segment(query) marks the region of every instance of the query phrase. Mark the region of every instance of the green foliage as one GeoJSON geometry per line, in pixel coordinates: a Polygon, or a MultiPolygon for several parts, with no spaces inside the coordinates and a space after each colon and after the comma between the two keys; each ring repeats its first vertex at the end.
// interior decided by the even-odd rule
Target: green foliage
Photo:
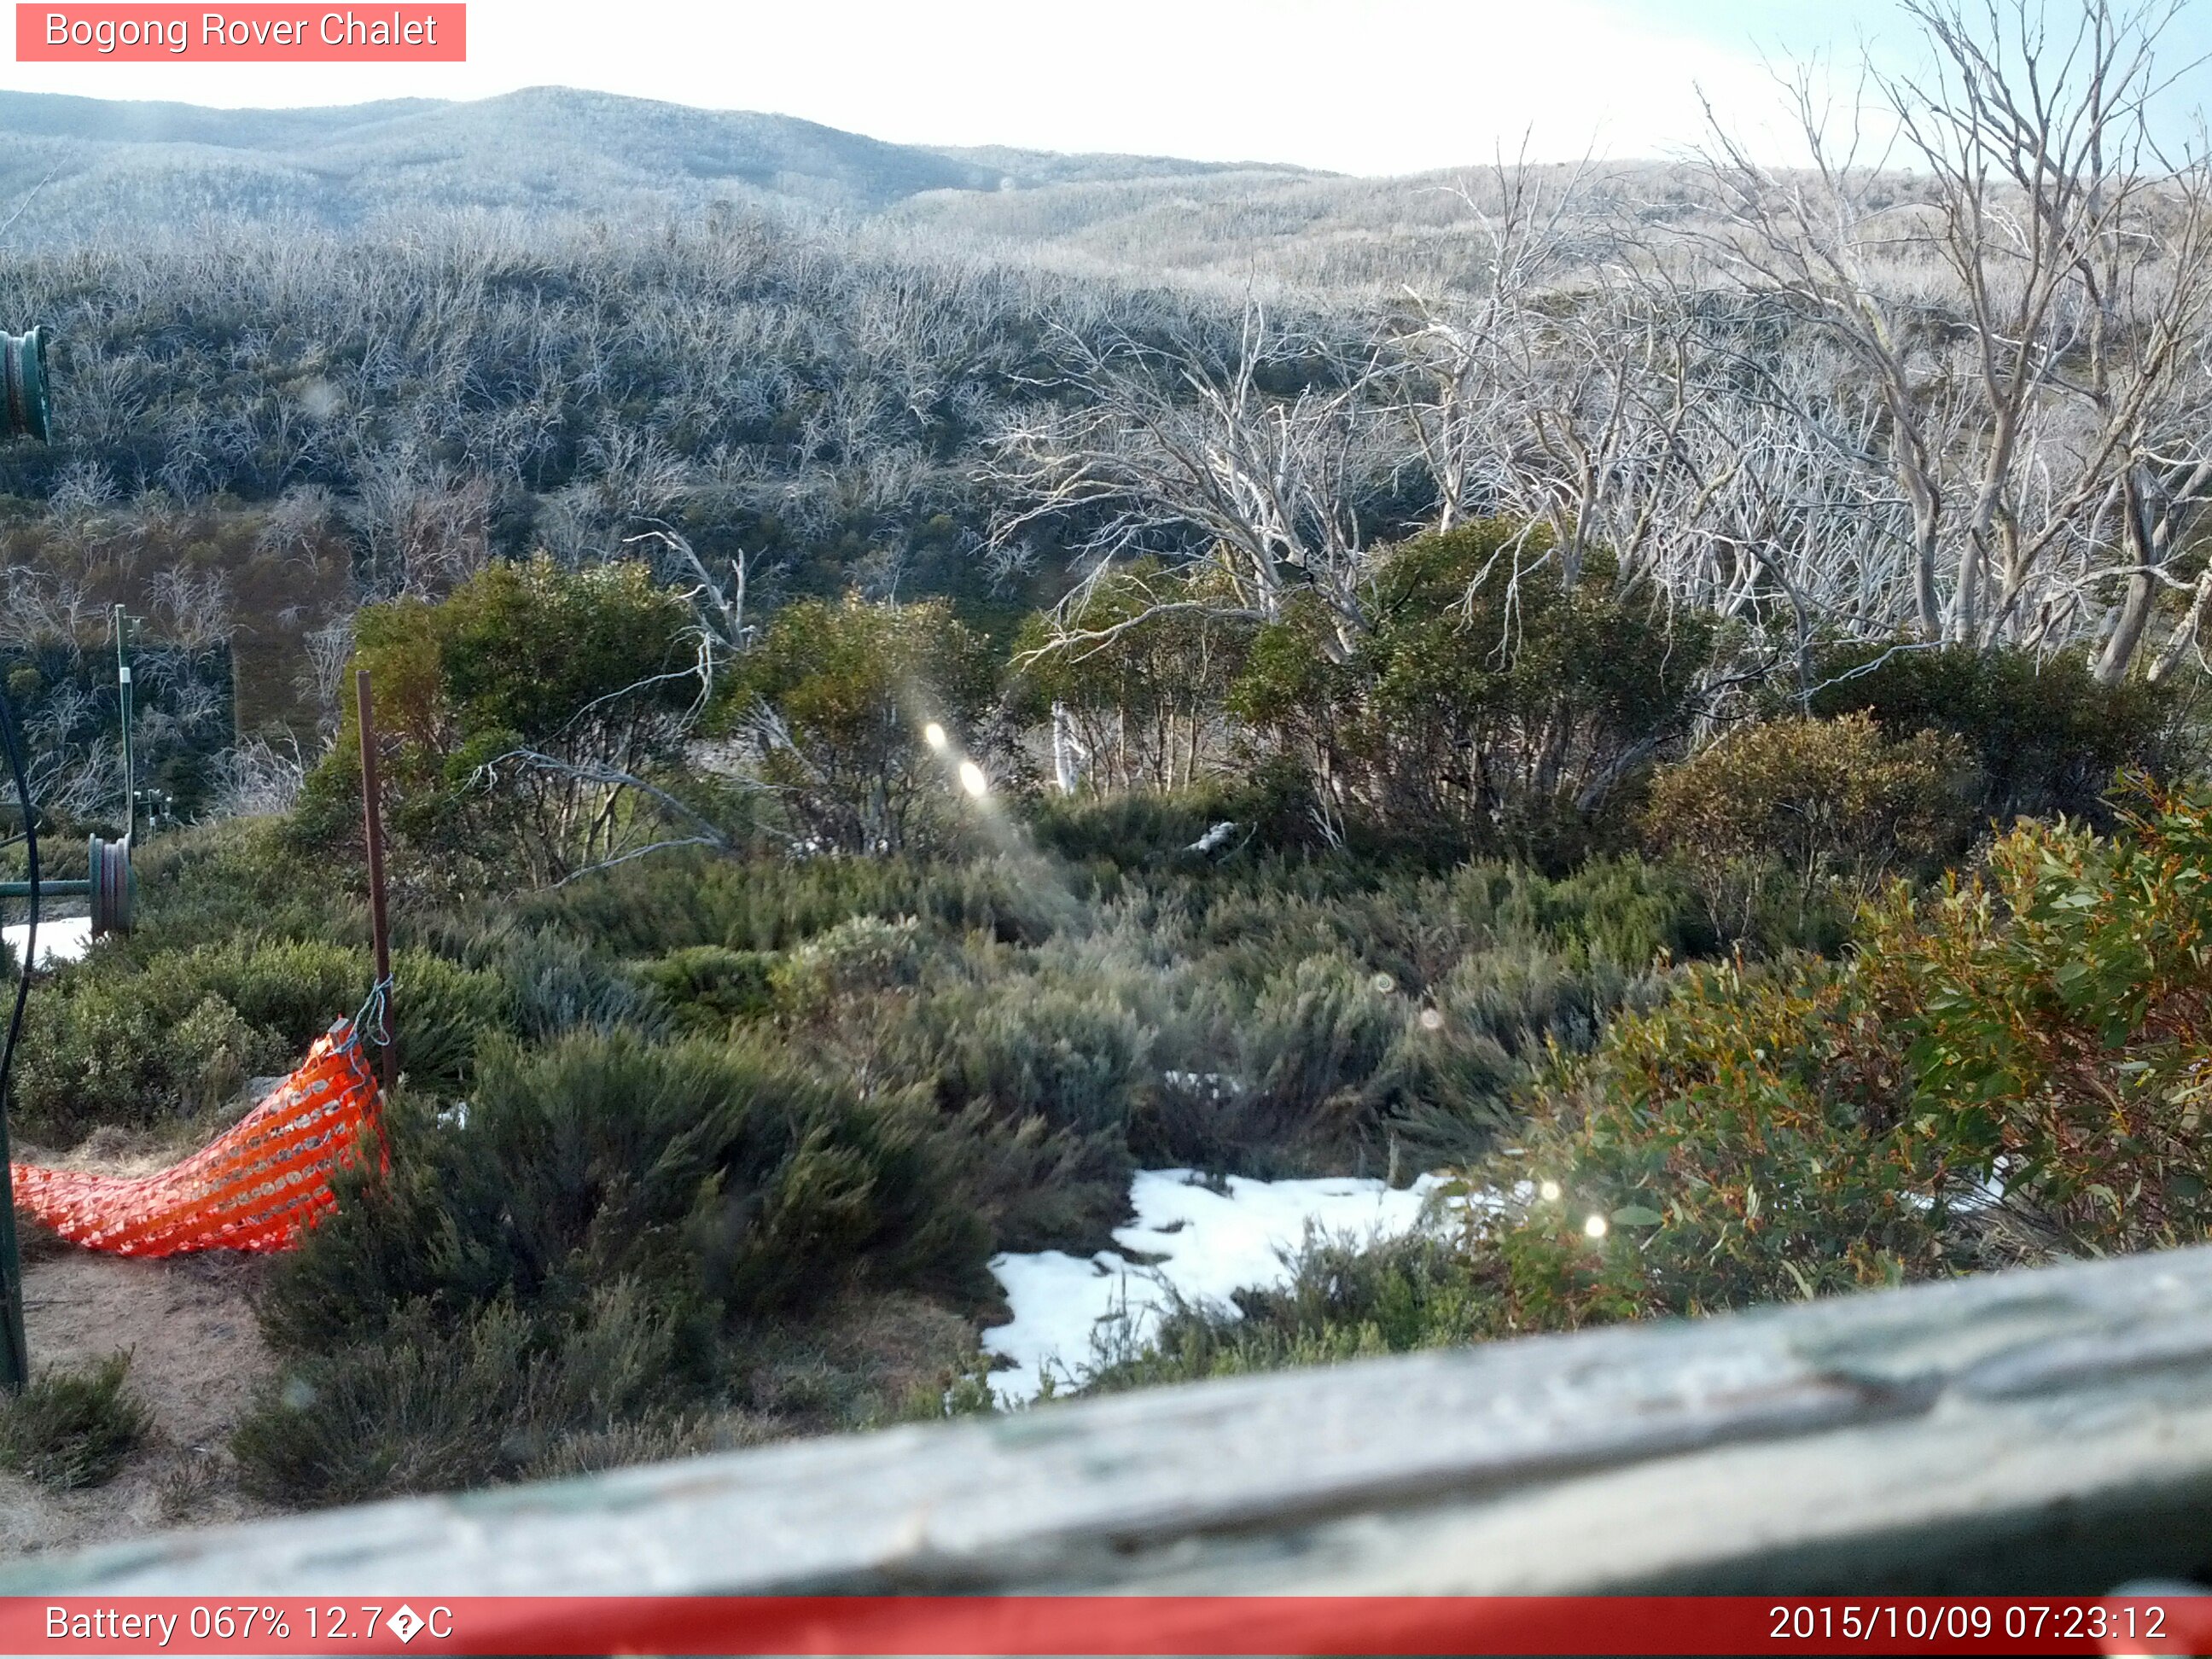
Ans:
{"type": "Polygon", "coordinates": [[[1894,738],[1929,730],[1956,734],[1979,769],[1973,796],[1973,822],[2062,815],[2111,824],[2105,798],[2117,773],[2128,768],[2164,773],[2189,759],[2179,737],[2183,696],[2172,683],[2156,686],[2135,678],[2113,686],[2100,685],[2077,654],[2044,658],[2026,651],[1876,642],[1830,647],[1815,660],[1819,684],[1808,713],[1826,718],[1864,712],[1894,738]]]}
{"type": "Polygon", "coordinates": [[[337,1211],[274,1271],[262,1314],[270,1338],[287,1354],[329,1359],[452,1339],[504,1301],[520,1311],[532,1353],[558,1354],[602,1322],[608,1285],[633,1285],[624,1315],[667,1332],[653,1367],[673,1389],[699,1391],[713,1382],[716,1334],[735,1322],[816,1308],[856,1279],[967,1293],[977,1290],[985,1243],[973,1219],[945,1206],[945,1182],[914,1112],[896,1104],[865,1103],[782,1061],[713,1043],[648,1046],[631,1036],[575,1034],[534,1051],[495,1043],[479,1052],[466,1114],[438,1117],[403,1100],[390,1114],[392,1174],[349,1178],[337,1211]]]}
{"type": "Polygon", "coordinates": [[[762,750],[761,768],[799,832],[823,847],[856,852],[896,852],[930,839],[931,804],[950,799],[951,765],[924,742],[925,726],[938,723],[955,744],[971,745],[994,693],[994,669],[985,641],[957,621],[946,600],[876,604],[850,594],[842,601],[805,600],[781,610],[731,680],[726,718],[752,726],[762,750]]]}
{"type": "Polygon", "coordinates": [[[495,970],[465,967],[421,950],[399,951],[393,963],[393,1006],[404,1012],[395,1021],[402,1072],[415,1086],[459,1086],[468,1079],[475,1053],[487,1039],[515,1025],[514,997],[510,981],[495,970]]]}
{"type": "MultiPolygon", "coordinates": [[[[542,555],[525,564],[491,564],[437,602],[411,597],[362,609],[356,620],[356,665],[371,671],[378,722],[391,750],[381,761],[392,799],[388,824],[411,855],[393,861],[398,878],[447,891],[486,879],[519,879],[544,885],[641,839],[633,803],[607,775],[648,775],[674,758],[700,690],[692,616],[681,594],[657,586],[644,565],[625,562],[565,569],[542,555]]],[[[349,719],[332,752],[310,777],[302,816],[330,838],[349,835],[358,811],[360,762],[356,724],[349,719]]]]}
{"type": "Polygon", "coordinates": [[[730,1341],[756,1322],[801,1320],[850,1287],[914,1285],[957,1297],[981,1293],[986,1237],[957,1206],[924,1121],[910,1107],[864,1103],[783,1061],[709,1042],[652,1047],[627,1034],[574,1034],[536,1050],[494,1042],[479,1053],[466,1112],[440,1116],[404,1095],[389,1115],[392,1172],[345,1176],[339,1210],[275,1268],[261,1313],[286,1365],[235,1440],[249,1487],[295,1502],[325,1502],[508,1478],[539,1467],[572,1439],[710,1399],[729,1385],[730,1341]]]}
{"type": "Polygon", "coordinates": [[[609,1036],[623,1031],[658,1036],[666,1018],[662,1004],[651,988],[580,940],[549,931],[522,935],[510,943],[498,963],[515,1033],[531,1042],[546,1042],[575,1030],[609,1036]]]}
{"type": "Polygon", "coordinates": [[[1692,872],[1717,921],[1738,938],[1752,933],[1771,867],[1778,863],[1792,879],[1802,908],[1828,885],[1841,884],[1854,898],[1867,896],[1894,869],[1921,869],[1964,840],[1969,808],[1960,790],[1972,764],[1963,741],[1951,733],[1926,729],[1893,740],[1863,713],[1827,720],[1786,720],[1744,726],[1654,778],[1645,817],[1647,830],[1657,845],[1692,872]]]}
{"type": "Polygon", "coordinates": [[[683,948],[637,965],[635,971],[641,981],[652,988],[672,1012],[680,1030],[695,1034],[727,1033],[733,1025],[763,1018],[775,1008],[775,996],[770,976],[775,957],[769,952],[731,950],[724,946],[710,945],[683,948]]]}
{"type": "Polygon", "coordinates": [[[1084,772],[1091,790],[1103,793],[1188,787],[1221,756],[1221,722],[1229,689],[1240,672],[1255,629],[1249,620],[1213,615],[1221,580],[1210,568],[1194,575],[1170,574],[1157,559],[1146,558],[1118,568],[1091,585],[1066,616],[1030,617],[1016,641],[1007,695],[1013,710],[1030,724],[1048,720],[1055,705],[1066,713],[1086,758],[1084,772]]]}
{"type": "Polygon", "coordinates": [[[1491,1325],[1488,1288],[1463,1253],[1445,1238],[1419,1232],[1371,1246],[1310,1235],[1292,1263],[1292,1281],[1284,1288],[1237,1292],[1231,1310],[1175,1299],[1152,1339],[1135,1352],[1107,1353],[1104,1364],[1085,1380],[1084,1393],[1097,1394],[1298,1366],[1329,1364],[1481,1340],[1491,1325]]]}
{"type": "Polygon", "coordinates": [[[331,1021],[353,1014],[366,993],[369,970],[365,953],[319,941],[258,939],[250,936],[188,950],[157,950],[139,963],[126,953],[101,951],[58,973],[28,1006],[26,1036],[17,1057],[15,1096],[25,1134],[40,1140],[71,1141],[99,1122],[139,1127],[219,1105],[234,1095],[248,1077],[289,1071],[331,1021]]]}
{"type": "Polygon", "coordinates": [[[1555,859],[1583,848],[1604,829],[1598,814],[1644,762],[1686,735],[1711,630],[1702,618],[1661,612],[1644,597],[1620,592],[1604,560],[1589,561],[1570,587],[1543,536],[1493,520],[1408,541],[1376,556],[1367,634],[1346,657],[1317,606],[1294,605],[1284,621],[1259,632],[1230,699],[1230,709],[1301,760],[1326,811],[1392,835],[1459,847],[1491,844],[1555,859]]]}
{"type": "Polygon", "coordinates": [[[875,915],[854,916],[794,948],[769,974],[773,1001],[788,1012],[803,1017],[856,995],[912,985],[920,974],[921,953],[919,923],[912,917],[890,921],[875,915]]]}
{"type": "Polygon", "coordinates": [[[1900,884],[1865,908],[1850,960],[1839,966],[1786,962],[1763,972],[1696,969],[1662,1006],[1615,1023],[1595,1054],[1542,1094],[1515,1154],[1492,1160],[1476,1178],[1523,1194],[1473,1245],[1498,1294],[1498,1329],[1556,1328],[1591,1319],[1702,1310],[1942,1273],[1982,1262],[2191,1243],[2212,1235],[2212,1172],[2200,1123],[2203,1073],[2212,1065],[2212,1006],[2203,988],[2202,953],[2212,932],[2212,804],[2184,793],[2155,797],[2112,836],[2026,822],[1996,842],[1984,872],[1918,902],[1900,884]],[[1617,1223],[1600,1239],[1584,1229],[1591,1215],[1617,1223]],[[1526,1196],[1546,1181],[1561,1189],[1556,1202],[1526,1196]]]}
{"type": "Polygon", "coordinates": [[[551,1339],[507,1297],[469,1310],[456,1324],[420,1303],[399,1310],[379,1343],[295,1357],[265,1389],[232,1438],[246,1491],[287,1506],[356,1502],[398,1493],[478,1486],[550,1472],[570,1445],[612,1423],[646,1421],[674,1395],[666,1373],[674,1356],[675,1333],[629,1280],[594,1289],[586,1317],[551,1339]]]}
{"type": "Polygon", "coordinates": [[[0,1398],[0,1465],[45,1486],[66,1491],[100,1486],[112,1479],[152,1429],[152,1419],[143,1405],[125,1388],[131,1355],[118,1352],[84,1370],[47,1370],[37,1376],[19,1396],[0,1398]]]}
{"type": "Polygon", "coordinates": [[[206,824],[156,836],[134,848],[133,861],[140,880],[133,932],[127,940],[112,941],[103,949],[143,961],[162,951],[228,943],[242,936],[348,943],[368,939],[365,868],[356,860],[335,860],[328,849],[313,846],[290,820],[246,819],[206,824]]]}
{"type": "Polygon", "coordinates": [[[515,908],[518,921],[571,934],[624,956],[643,958],[703,944],[762,952],[784,950],[855,917],[915,917],[934,928],[1036,944],[1049,935],[1067,907],[1038,887],[1034,872],[1000,860],[939,861],[907,857],[726,860],[678,852],[599,872],[553,892],[533,896],[515,908]]]}

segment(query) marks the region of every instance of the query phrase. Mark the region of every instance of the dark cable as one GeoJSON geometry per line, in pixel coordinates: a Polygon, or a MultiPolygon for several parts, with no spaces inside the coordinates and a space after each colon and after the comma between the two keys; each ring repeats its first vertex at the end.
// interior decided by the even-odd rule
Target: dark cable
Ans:
{"type": "Polygon", "coordinates": [[[3,689],[0,689],[0,748],[3,748],[21,811],[28,888],[27,923],[13,1006],[3,1043],[0,1043],[0,1382],[28,1383],[19,1255],[15,1247],[13,1200],[8,1121],[12,1064],[23,1023],[36,954],[40,897],[40,875],[34,810],[28,786],[22,744],[12,706],[3,689]]]}

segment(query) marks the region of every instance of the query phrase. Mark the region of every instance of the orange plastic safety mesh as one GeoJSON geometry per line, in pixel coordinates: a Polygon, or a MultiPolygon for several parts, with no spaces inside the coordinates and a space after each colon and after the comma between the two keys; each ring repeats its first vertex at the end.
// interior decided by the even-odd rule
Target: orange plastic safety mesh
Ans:
{"type": "Polygon", "coordinates": [[[243,1120],[198,1153],[165,1171],[143,1177],[122,1177],[12,1164],[15,1203],[63,1237],[88,1248],[123,1255],[155,1257],[212,1248],[273,1252],[294,1246],[309,1224],[335,1205],[329,1177],[377,1133],[381,1096],[346,1022],[341,1021],[313,1045],[304,1063],[243,1120]]]}

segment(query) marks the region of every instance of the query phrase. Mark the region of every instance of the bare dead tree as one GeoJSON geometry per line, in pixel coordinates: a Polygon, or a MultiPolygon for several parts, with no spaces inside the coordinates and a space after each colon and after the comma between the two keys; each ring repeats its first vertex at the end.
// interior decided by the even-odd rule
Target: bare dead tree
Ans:
{"type": "Polygon", "coordinates": [[[2191,353],[2212,305],[2212,179],[2201,149],[2171,156],[2159,144],[2154,115],[2171,82],[2156,54],[2178,4],[2124,11],[2107,0],[2084,0],[2070,27],[2051,28],[2038,0],[1998,0],[1971,10],[1956,0],[1906,0],[1929,47],[1929,69],[1866,82],[1898,135],[1890,147],[1870,150],[1856,125],[1833,125],[1808,71],[1790,89],[1813,166],[1800,174],[1761,167],[1723,134],[1709,162],[1729,217],[1717,245],[1750,290],[1784,297],[1839,345],[1881,404],[1883,422],[1868,435],[1905,512],[1913,626],[1924,637],[1984,647],[2007,641],[2060,645],[2095,633],[2100,678],[2123,678],[2139,654],[2178,542],[2205,501],[2205,384],[2191,353]],[[1926,176],[1925,187],[1900,198],[1889,167],[1902,157],[1926,176]],[[2116,607],[2080,603],[2082,594],[2118,589],[2116,607]]]}
{"type": "MultiPolygon", "coordinates": [[[[1172,354],[1121,335],[1098,345],[1069,328],[1060,331],[1061,407],[1016,422],[1001,434],[989,473],[993,489],[1014,504],[995,520],[992,541],[1002,546],[1048,519],[1087,527],[1082,539],[1094,579],[1120,556],[1146,550],[1167,551],[1215,569],[1222,580],[1202,598],[1183,593],[1111,625],[1121,632],[1166,611],[1198,608],[1268,622],[1279,618],[1291,593],[1306,590],[1323,606],[1335,654],[1348,655],[1368,626],[1364,581],[1367,550],[1358,505],[1393,468],[1386,419],[1370,392],[1375,363],[1337,356],[1325,343],[1282,329],[1255,303],[1248,305],[1237,344],[1225,353],[1194,341],[1172,354]],[[1265,389],[1276,371],[1297,384],[1294,391],[1265,389]]],[[[1079,644],[1099,636],[1082,623],[1086,583],[1059,611],[1064,642],[1079,644]]]]}

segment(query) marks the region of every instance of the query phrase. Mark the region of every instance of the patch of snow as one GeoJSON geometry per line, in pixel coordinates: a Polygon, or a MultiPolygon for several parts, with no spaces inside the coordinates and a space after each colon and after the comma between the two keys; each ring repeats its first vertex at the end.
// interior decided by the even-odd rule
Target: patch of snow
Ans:
{"type": "Polygon", "coordinates": [[[1224,848],[1240,826],[1234,820],[1214,823],[1198,840],[1189,845],[1186,850],[1193,853],[1212,854],[1224,848]]]}
{"type": "MultiPolygon", "coordinates": [[[[1998,1207],[2006,1200],[2008,1182],[2014,1172],[2014,1162],[2002,1154],[1995,1158],[1989,1176],[1967,1175],[1961,1188],[1955,1188],[1948,1194],[1952,1210],[1961,1215],[1972,1214],[1998,1207]]],[[[1902,1203],[1925,1214],[1934,1208],[1935,1200],[1930,1194],[1908,1192],[1899,1194],[1902,1203]]]]}
{"type": "Polygon", "coordinates": [[[1012,1309],[1012,1322],[983,1333],[983,1349],[1014,1362],[989,1379],[1002,1406],[1036,1398],[1048,1373],[1060,1389],[1074,1385],[1101,1357],[1139,1347],[1154,1332],[1171,1288],[1188,1300],[1212,1304],[1232,1312],[1235,1291],[1283,1286],[1292,1276],[1285,1255],[1297,1252],[1310,1226],[1328,1234],[1363,1242],[1398,1237],[1413,1231],[1444,1178],[1429,1175],[1399,1190],[1380,1180],[1345,1177],[1267,1182],[1231,1176],[1218,1191],[1187,1169],[1139,1171],[1132,1184],[1135,1222],[1115,1231],[1115,1242],[1149,1266],[1109,1249],[1086,1259],[1059,1251],[1000,1255],[989,1263],[1012,1309]]]}
{"type": "Polygon", "coordinates": [[[1233,1075],[1221,1073],[1204,1073],[1170,1069],[1164,1073],[1164,1081],[1170,1087],[1189,1094],[1202,1096],[1216,1100],[1226,1100],[1238,1094],[1245,1085],[1233,1075]]]}
{"type": "MultiPolygon", "coordinates": [[[[91,944],[91,918],[82,917],[41,918],[38,931],[39,966],[46,966],[80,960],[91,944]]],[[[4,937],[11,954],[20,963],[29,933],[27,924],[15,924],[0,927],[0,937],[4,937]]]]}

